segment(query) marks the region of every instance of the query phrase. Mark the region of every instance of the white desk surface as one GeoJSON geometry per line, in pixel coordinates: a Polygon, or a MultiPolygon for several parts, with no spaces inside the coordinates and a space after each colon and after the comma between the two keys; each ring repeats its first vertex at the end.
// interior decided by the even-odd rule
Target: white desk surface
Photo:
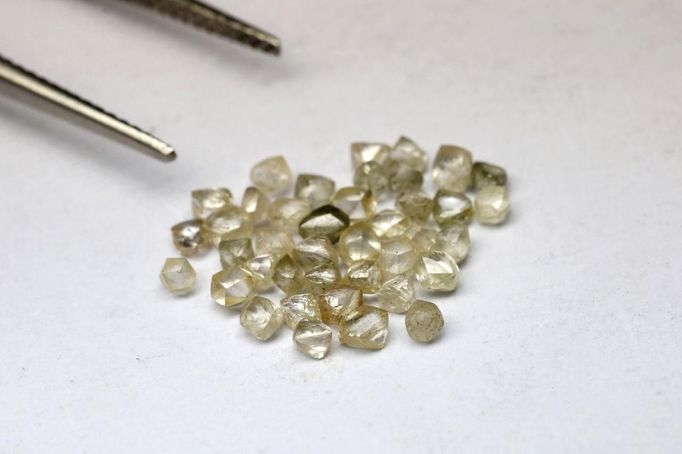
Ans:
{"type": "Polygon", "coordinates": [[[682,445],[682,2],[660,0],[360,1],[210,1],[281,36],[285,51],[280,59],[257,54],[120,2],[0,0],[0,52],[161,136],[178,147],[179,160],[164,165],[11,97],[0,96],[0,237],[0,452],[606,452],[679,453],[682,445]],[[394,141],[400,133],[411,136],[433,153],[440,143],[456,143],[472,149],[478,158],[502,164],[510,172],[513,215],[503,228],[472,227],[473,247],[456,294],[438,300],[447,320],[443,337],[430,347],[413,344],[403,330],[401,316],[392,317],[390,341],[382,352],[370,353],[335,346],[326,361],[312,361],[295,351],[286,328],[268,345],[251,339],[240,327],[236,315],[222,311],[207,297],[210,274],[218,268],[215,254],[194,262],[200,277],[195,295],[172,299],[156,277],[166,256],[174,255],[168,228],[189,215],[190,189],[225,184],[240,196],[254,161],[278,152],[286,155],[295,171],[319,172],[347,184],[351,179],[348,146],[354,140],[394,141]]]}

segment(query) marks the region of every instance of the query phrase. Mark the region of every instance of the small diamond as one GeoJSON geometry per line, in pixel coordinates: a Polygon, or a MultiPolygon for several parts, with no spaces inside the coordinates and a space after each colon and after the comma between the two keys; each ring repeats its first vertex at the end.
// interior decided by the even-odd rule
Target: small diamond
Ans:
{"type": "Polygon", "coordinates": [[[435,194],[433,213],[435,222],[442,227],[458,223],[466,223],[470,222],[473,216],[473,212],[472,203],[466,195],[448,190],[441,189],[435,194]]]}
{"type": "Polygon", "coordinates": [[[284,315],[284,320],[289,328],[294,329],[300,321],[305,319],[310,320],[320,320],[320,309],[316,297],[311,293],[306,293],[302,294],[297,294],[286,297],[282,299],[281,304],[284,315]]]}
{"type": "Polygon", "coordinates": [[[382,271],[377,262],[370,260],[364,260],[351,263],[348,268],[345,278],[345,283],[350,286],[362,290],[364,293],[371,294],[377,293],[381,285],[382,279],[382,271]]]}
{"type": "Polygon", "coordinates": [[[370,225],[365,222],[357,222],[345,230],[341,236],[337,248],[340,256],[346,264],[356,261],[363,260],[376,260],[379,256],[381,248],[381,244],[378,237],[374,232],[370,225]]]}
{"type": "Polygon", "coordinates": [[[289,232],[295,232],[303,218],[310,213],[311,209],[310,205],[307,201],[293,198],[280,198],[273,201],[270,206],[269,217],[271,224],[276,227],[289,232]]]}
{"type": "Polygon", "coordinates": [[[443,251],[449,255],[458,263],[464,260],[468,253],[470,245],[470,238],[468,228],[466,224],[454,224],[444,228],[439,232],[435,243],[432,249],[443,251]]]}
{"type": "Polygon", "coordinates": [[[164,286],[172,293],[181,295],[189,293],[193,288],[196,278],[196,272],[186,258],[168,258],[165,262],[160,274],[160,278],[164,286]]]}
{"type": "Polygon", "coordinates": [[[459,269],[456,263],[447,253],[440,251],[431,251],[420,256],[417,265],[417,279],[422,287],[427,290],[438,291],[451,291],[455,289],[457,285],[459,276],[459,269]]]}
{"type": "Polygon", "coordinates": [[[265,254],[263,255],[256,256],[247,261],[242,265],[242,269],[251,277],[255,290],[260,292],[269,290],[274,286],[273,277],[275,266],[277,262],[277,258],[270,254],[265,254]]]}
{"type": "Polygon", "coordinates": [[[407,311],[415,300],[416,296],[414,286],[411,279],[403,275],[398,275],[387,281],[383,284],[378,293],[378,297],[381,307],[388,311],[396,313],[403,313],[407,311]]]}
{"type": "Polygon", "coordinates": [[[346,213],[352,221],[366,218],[373,215],[377,206],[377,202],[371,192],[361,188],[353,186],[340,188],[332,198],[332,204],[346,213]]]}
{"type": "Polygon", "coordinates": [[[274,193],[280,193],[285,191],[291,183],[292,175],[284,156],[275,156],[261,161],[254,166],[251,171],[251,179],[255,186],[264,192],[269,194],[274,193]]]}
{"type": "Polygon", "coordinates": [[[297,178],[295,186],[295,196],[296,198],[308,201],[310,205],[313,209],[329,203],[335,191],[335,182],[331,179],[320,175],[308,174],[300,174],[297,178]]]}
{"type": "Polygon", "coordinates": [[[296,325],[293,336],[293,339],[299,351],[315,359],[320,359],[324,358],[330,349],[332,337],[332,332],[330,328],[320,321],[302,320],[296,325]]]}
{"type": "Polygon", "coordinates": [[[449,145],[444,145],[440,147],[433,164],[433,182],[440,188],[451,190],[457,192],[463,192],[471,185],[472,161],[472,154],[467,150],[460,147],[449,145]]]}
{"type": "Polygon", "coordinates": [[[474,210],[477,221],[482,224],[499,224],[505,221],[509,211],[510,204],[506,189],[500,186],[488,186],[483,188],[477,193],[474,204],[474,210]]]}
{"type": "Polygon", "coordinates": [[[222,240],[227,239],[251,237],[253,226],[251,219],[247,213],[240,207],[231,205],[218,212],[211,215],[206,221],[206,228],[211,234],[216,245],[222,240]]]}
{"type": "Polygon", "coordinates": [[[404,236],[412,224],[411,220],[401,213],[392,209],[385,209],[375,214],[371,221],[371,225],[374,231],[380,238],[389,239],[404,236]]]}
{"type": "Polygon", "coordinates": [[[229,189],[221,187],[216,187],[192,191],[192,209],[195,217],[199,219],[206,219],[212,214],[232,205],[233,196],[229,189]]]}
{"type": "Polygon", "coordinates": [[[421,300],[417,300],[412,304],[405,317],[405,323],[408,334],[414,340],[418,342],[432,342],[440,333],[444,324],[444,320],[440,309],[433,303],[421,300]]]}
{"type": "Polygon", "coordinates": [[[473,166],[472,174],[474,187],[479,190],[487,186],[506,186],[507,180],[507,173],[503,168],[495,165],[483,162],[475,162],[473,166]]]}
{"type": "Polygon", "coordinates": [[[415,267],[417,260],[417,253],[415,245],[412,241],[406,238],[397,238],[382,242],[380,258],[381,269],[386,276],[391,276],[403,274],[410,274],[414,272],[415,267]]]}
{"type": "Polygon", "coordinates": [[[255,227],[253,233],[253,247],[255,254],[260,255],[266,254],[281,255],[291,252],[294,246],[294,240],[291,233],[280,229],[271,224],[262,224],[255,227]]]}
{"type": "Polygon", "coordinates": [[[370,191],[375,197],[380,198],[388,191],[388,176],[384,167],[374,161],[370,161],[362,164],[357,168],[354,177],[354,185],[363,189],[370,191]]]}
{"type": "Polygon", "coordinates": [[[307,284],[303,270],[288,253],[280,259],[275,268],[273,279],[275,283],[285,294],[289,295],[299,293],[305,293],[307,290],[307,284]]]}
{"type": "Polygon", "coordinates": [[[404,215],[422,222],[427,221],[433,210],[433,200],[427,193],[420,189],[419,189],[402,192],[396,199],[395,205],[398,210],[404,214],[404,215]]]}
{"type": "Polygon", "coordinates": [[[390,149],[388,145],[380,143],[375,143],[357,142],[351,144],[351,154],[353,169],[356,169],[365,162],[374,161],[381,165],[385,164],[389,155],[390,149]]]}
{"type": "Polygon", "coordinates": [[[175,247],[183,256],[190,256],[208,249],[212,245],[210,234],[205,230],[203,221],[199,220],[188,220],[174,225],[171,229],[172,236],[175,247]]]}
{"type": "Polygon", "coordinates": [[[418,172],[423,173],[425,172],[428,166],[428,154],[413,141],[405,136],[401,136],[391,150],[389,160],[400,162],[412,168],[418,172]]]}
{"type": "Polygon", "coordinates": [[[242,200],[242,209],[249,214],[253,223],[258,224],[268,220],[268,214],[270,203],[270,201],[264,193],[256,187],[251,186],[246,188],[242,200]]]}
{"type": "Polygon", "coordinates": [[[237,267],[227,270],[223,270],[213,275],[211,283],[211,296],[213,300],[221,306],[230,307],[235,307],[250,299],[254,294],[253,284],[249,275],[239,267],[237,267]]]}
{"type": "Polygon", "coordinates": [[[218,248],[221,264],[224,269],[229,269],[242,264],[253,257],[254,253],[252,247],[251,240],[247,238],[240,238],[221,241],[218,248]]]}
{"type": "Polygon", "coordinates": [[[440,234],[440,232],[428,226],[424,226],[417,232],[413,235],[412,240],[418,253],[422,253],[430,251],[434,246],[437,242],[440,234]]]}
{"type": "Polygon", "coordinates": [[[263,341],[267,340],[281,327],[283,320],[283,313],[279,304],[261,296],[255,296],[247,303],[243,307],[240,314],[240,324],[250,333],[256,338],[263,341]]]}
{"type": "Polygon", "coordinates": [[[389,188],[392,192],[399,193],[410,190],[420,189],[423,184],[424,177],[422,173],[403,163],[396,161],[391,161],[388,167],[389,188]]]}
{"type": "Polygon", "coordinates": [[[385,345],[388,335],[389,328],[388,323],[388,314],[385,310],[370,306],[362,305],[355,312],[348,317],[340,321],[339,326],[339,337],[342,343],[351,347],[375,350],[382,349],[385,345]]]}
{"type": "Polygon", "coordinates": [[[333,243],[337,242],[341,233],[349,226],[350,222],[348,215],[333,205],[323,205],[304,217],[299,225],[299,233],[304,239],[312,236],[321,235],[327,238],[333,243]]]}
{"type": "Polygon", "coordinates": [[[321,314],[321,318],[324,323],[331,324],[336,324],[341,320],[356,310],[362,303],[362,293],[359,289],[341,287],[329,290],[321,294],[318,299],[321,314]]]}

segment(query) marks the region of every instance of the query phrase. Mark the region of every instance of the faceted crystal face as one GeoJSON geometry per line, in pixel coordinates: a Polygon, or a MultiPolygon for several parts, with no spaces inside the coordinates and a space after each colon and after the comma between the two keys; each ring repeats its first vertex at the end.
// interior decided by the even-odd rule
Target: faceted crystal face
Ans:
{"type": "Polygon", "coordinates": [[[402,192],[396,199],[396,208],[406,216],[422,222],[427,221],[433,210],[433,200],[427,193],[420,189],[402,192]]]}
{"type": "Polygon", "coordinates": [[[329,203],[335,191],[335,182],[331,179],[320,175],[308,174],[300,174],[297,178],[295,186],[295,197],[301,199],[308,201],[312,208],[316,208],[329,203]]]}
{"type": "Polygon", "coordinates": [[[388,168],[389,188],[392,192],[399,193],[406,191],[419,189],[422,187],[424,178],[422,173],[403,163],[396,161],[391,161],[388,168]]]}
{"type": "Polygon", "coordinates": [[[407,311],[415,300],[416,296],[412,279],[404,275],[398,275],[387,281],[382,285],[378,293],[379,302],[382,308],[390,312],[399,313],[403,313],[407,311]]]}
{"type": "Polygon", "coordinates": [[[252,247],[251,240],[247,238],[240,238],[221,241],[218,248],[220,260],[223,269],[229,269],[242,264],[253,257],[254,253],[252,247]]]}
{"type": "Polygon", "coordinates": [[[432,177],[435,184],[440,188],[451,190],[457,192],[464,192],[471,185],[472,163],[472,154],[467,150],[460,147],[449,145],[443,145],[440,148],[434,160],[432,177]]]}
{"type": "Polygon", "coordinates": [[[269,219],[272,225],[283,230],[291,232],[295,232],[303,218],[310,213],[311,209],[310,204],[304,200],[292,198],[280,198],[272,202],[269,211],[269,219]]]}
{"type": "Polygon", "coordinates": [[[357,142],[351,144],[351,154],[353,169],[356,169],[365,162],[374,161],[381,165],[385,164],[389,156],[390,148],[387,144],[377,143],[357,142]]]}
{"type": "Polygon", "coordinates": [[[255,254],[260,255],[266,254],[281,255],[291,252],[294,246],[294,241],[292,233],[280,229],[270,224],[262,224],[254,228],[253,235],[253,247],[255,254]]]}
{"type": "Polygon", "coordinates": [[[320,359],[324,358],[330,349],[332,337],[332,330],[326,325],[320,321],[302,320],[296,326],[294,330],[293,339],[299,351],[315,359],[320,359]]]}
{"type": "Polygon", "coordinates": [[[483,162],[475,162],[473,166],[472,175],[474,187],[478,190],[488,186],[506,186],[507,180],[507,173],[503,168],[495,165],[483,162]]]}
{"type": "Polygon", "coordinates": [[[422,287],[427,290],[436,291],[451,291],[455,289],[457,285],[459,276],[459,269],[455,261],[447,254],[441,251],[432,251],[420,256],[417,263],[417,279],[422,287]]]}
{"type": "Polygon", "coordinates": [[[216,245],[222,240],[226,239],[250,237],[252,230],[252,223],[248,214],[240,207],[231,205],[218,212],[211,215],[206,221],[206,228],[211,234],[216,245]]]}
{"type": "Polygon", "coordinates": [[[273,279],[276,284],[285,294],[289,295],[297,293],[305,293],[307,290],[307,283],[302,269],[288,253],[280,259],[275,268],[273,279]]]}
{"type": "Polygon", "coordinates": [[[268,340],[281,327],[283,320],[283,312],[279,304],[261,296],[255,296],[243,306],[240,315],[240,324],[251,334],[256,338],[263,341],[268,340]]]}
{"type": "Polygon", "coordinates": [[[160,273],[160,279],[166,289],[175,294],[181,295],[189,293],[193,288],[196,278],[196,272],[186,258],[167,258],[160,273]]]}
{"type": "Polygon", "coordinates": [[[418,342],[432,342],[440,333],[444,324],[444,320],[440,309],[433,303],[421,300],[417,300],[412,304],[405,317],[405,323],[408,334],[414,340],[418,342]]]}
{"type": "Polygon", "coordinates": [[[467,223],[471,221],[473,214],[473,210],[471,202],[466,195],[448,190],[441,189],[435,194],[433,213],[435,222],[442,227],[458,223],[467,223]]]}
{"type": "Polygon", "coordinates": [[[262,191],[255,187],[251,186],[246,188],[242,200],[242,209],[249,214],[253,223],[258,224],[267,221],[270,202],[267,196],[262,191]]]}
{"type": "Polygon", "coordinates": [[[242,269],[251,277],[251,280],[256,291],[266,291],[270,289],[274,286],[273,277],[277,260],[277,258],[270,254],[266,254],[253,257],[242,265],[242,269]]]}
{"type": "Polygon", "coordinates": [[[383,278],[381,269],[379,265],[376,261],[366,260],[354,262],[349,265],[345,278],[345,282],[348,286],[362,290],[364,293],[371,294],[377,293],[380,287],[383,278]]]}
{"type": "Polygon", "coordinates": [[[310,237],[300,242],[295,246],[294,253],[294,258],[302,267],[305,272],[326,262],[339,263],[336,252],[330,241],[325,237],[310,237]]]}
{"type": "Polygon", "coordinates": [[[438,240],[440,233],[436,230],[430,227],[425,226],[418,231],[412,238],[412,240],[418,253],[423,253],[431,250],[434,246],[438,240]]]}
{"type": "Polygon", "coordinates": [[[390,209],[385,209],[375,214],[371,221],[371,225],[374,231],[380,238],[389,239],[404,236],[411,224],[411,220],[398,211],[390,209]]]}
{"type": "Polygon", "coordinates": [[[291,183],[292,175],[289,167],[283,156],[275,156],[261,161],[254,166],[251,171],[251,179],[254,185],[266,193],[270,194],[277,193],[281,193],[287,190],[291,183]]]}
{"type": "Polygon", "coordinates": [[[448,254],[458,263],[464,260],[468,253],[470,245],[470,238],[468,228],[466,224],[454,224],[444,228],[439,232],[435,243],[432,249],[442,251],[448,254]]]}
{"type": "Polygon", "coordinates": [[[357,261],[366,260],[374,260],[378,259],[381,248],[381,242],[369,224],[365,222],[357,222],[345,230],[341,236],[337,248],[340,256],[346,264],[357,261]]]}
{"type": "Polygon", "coordinates": [[[348,316],[358,308],[362,303],[362,292],[357,288],[341,288],[331,289],[321,294],[318,299],[322,321],[328,324],[337,324],[339,321],[348,316]]]}
{"type": "Polygon", "coordinates": [[[249,275],[239,267],[237,267],[227,270],[223,270],[213,275],[211,285],[211,296],[213,300],[221,306],[230,307],[234,307],[239,305],[254,296],[253,284],[249,275]]]}
{"type": "Polygon", "coordinates": [[[206,219],[212,214],[232,205],[233,196],[230,190],[222,187],[217,187],[213,188],[209,188],[192,191],[192,210],[195,217],[199,219],[206,219]]]}
{"type": "Polygon", "coordinates": [[[499,186],[488,186],[483,188],[477,193],[474,204],[475,204],[474,210],[477,221],[482,224],[499,224],[505,221],[509,211],[510,205],[509,199],[507,193],[506,188],[499,186]]]}
{"type": "Polygon", "coordinates": [[[299,233],[304,239],[313,236],[326,236],[333,244],[337,242],[342,232],[349,226],[350,222],[348,215],[333,205],[323,205],[304,217],[299,225],[299,233]]]}
{"type": "Polygon", "coordinates": [[[318,303],[316,297],[311,293],[305,293],[303,294],[297,294],[285,297],[281,302],[281,306],[283,310],[284,320],[289,328],[294,329],[301,320],[311,320],[320,321],[320,312],[318,303]]]}
{"type": "Polygon", "coordinates": [[[410,274],[414,271],[417,260],[417,254],[415,244],[410,240],[406,238],[396,238],[382,243],[380,259],[380,265],[383,273],[389,276],[403,274],[410,274]]]}
{"type": "Polygon", "coordinates": [[[413,141],[405,136],[401,136],[391,150],[389,158],[392,161],[400,162],[412,168],[418,172],[423,173],[425,172],[428,166],[428,154],[413,141]]]}
{"type": "Polygon", "coordinates": [[[370,191],[376,198],[380,198],[388,191],[388,175],[386,169],[375,161],[370,161],[362,164],[357,168],[354,177],[354,186],[370,191]]]}
{"type": "Polygon", "coordinates": [[[384,346],[388,337],[388,313],[382,309],[370,306],[362,305],[352,315],[340,321],[339,326],[339,336],[342,343],[350,347],[377,350],[382,349],[384,346]]]}
{"type": "Polygon", "coordinates": [[[174,225],[171,230],[173,242],[177,250],[184,256],[190,256],[209,248],[212,244],[210,234],[205,230],[203,221],[199,220],[188,220],[174,225]]]}
{"type": "Polygon", "coordinates": [[[377,202],[371,192],[361,188],[353,186],[340,188],[332,198],[332,204],[346,213],[350,217],[351,221],[367,218],[373,215],[377,206],[377,202]]]}

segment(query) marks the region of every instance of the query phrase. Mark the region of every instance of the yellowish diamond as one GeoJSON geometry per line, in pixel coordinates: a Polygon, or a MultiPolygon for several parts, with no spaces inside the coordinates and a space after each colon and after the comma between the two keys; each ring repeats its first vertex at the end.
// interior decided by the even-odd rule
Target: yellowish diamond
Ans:
{"type": "Polygon", "coordinates": [[[258,188],[251,186],[246,188],[242,200],[242,209],[249,214],[253,223],[256,224],[262,223],[268,220],[268,216],[270,201],[268,197],[258,188]]]}
{"type": "Polygon", "coordinates": [[[281,302],[281,306],[283,310],[284,320],[289,328],[294,329],[301,320],[320,320],[320,312],[318,303],[316,297],[311,293],[305,293],[286,296],[281,302]]]}
{"type": "Polygon", "coordinates": [[[395,202],[396,208],[406,216],[414,219],[420,222],[426,222],[431,215],[433,208],[433,200],[427,193],[420,189],[403,192],[397,197],[395,202]]]}
{"type": "Polygon", "coordinates": [[[473,212],[472,203],[466,195],[448,190],[441,189],[435,194],[433,213],[435,222],[442,227],[458,223],[466,223],[470,222],[473,216],[473,212]]]}
{"type": "Polygon", "coordinates": [[[269,218],[272,225],[280,229],[290,232],[295,232],[303,218],[310,213],[311,209],[310,204],[304,200],[292,198],[280,198],[272,201],[269,212],[269,218]]]}
{"type": "Polygon", "coordinates": [[[322,322],[329,324],[336,324],[357,309],[363,303],[362,292],[358,289],[340,287],[342,288],[331,289],[321,294],[318,298],[322,322]]]}
{"type": "Polygon", "coordinates": [[[423,253],[431,250],[437,242],[439,238],[440,232],[428,226],[424,226],[411,238],[415,246],[417,253],[423,253]]]}
{"type": "Polygon", "coordinates": [[[286,230],[282,230],[271,224],[262,224],[254,228],[252,240],[254,252],[258,255],[268,254],[279,255],[285,254],[291,252],[294,246],[294,241],[292,233],[286,230]]]}
{"type": "Polygon", "coordinates": [[[294,260],[288,253],[280,259],[275,268],[273,279],[275,283],[285,294],[289,295],[299,293],[305,293],[308,291],[304,273],[302,268],[294,260]]]}
{"type": "Polygon", "coordinates": [[[218,248],[220,260],[223,269],[229,269],[242,264],[253,257],[254,253],[252,247],[251,240],[247,238],[241,238],[239,239],[234,239],[221,241],[218,248]]]}
{"type": "Polygon", "coordinates": [[[402,274],[413,274],[417,260],[417,253],[415,245],[412,241],[406,238],[395,238],[395,239],[384,241],[382,245],[379,263],[383,272],[387,277],[402,274]]]}
{"type": "Polygon", "coordinates": [[[171,292],[180,295],[189,293],[193,289],[196,278],[196,272],[186,258],[167,258],[160,273],[160,279],[165,288],[171,292]]]}
{"type": "Polygon", "coordinates": [[[436,242],[433,246],[433,249],[442,251],[448,254],[458,263],[464,260],[468,253],[470,245],[470,238],[468,228],[466,224],[453,224],[453,225],[443,228],[438,234],[436,242]]]}
{"type": "Polygon", "coordinates": [[[412,224],[411,220],[401,213],[392,209],[385,209],[375,214],[371,221],[371,225],[374,231],[380,238],[389,239],[404,236],[412,224]]]}
{"type": "Polygon", "coordinates": [[[404,136],[401,136],[391,150],[389,158],[392,161],[402,163],[412,168],[418,172],[424,173],[428,167],[428,154],[409,138],[404,136]]]}
{"type": "Polygon", "coordinates": [[[342,343],[350,347],[374,350],[378,350],[384,347],[388,337],[389,328],[388,323],[388,313],[383,309],[362,305],[352,314],[339,322],[339,337],[342,343]]]}
{"type": "Polygon", "coordinates": [[[386,169],[375,161],[370,161],[362,164],[357,168],[354,177],[354,185],[363,189],[370,191],[376,198],[380,199],[388,190],[388,177],[386,169]]]}
{"type": "Polygon", "coordinates": [[[239,267],[223,270],[213,275],[211,283],[211,296],[214,301],[220,305],[226,307],[236,307],[248,300],[254,296],[254,291],[253,284],[249,275],[239,267]]]}
{"type": "Polygon", "coordinates": [[[285,192],[291,184],[292,176],[289,166],[283,156],[274,156],[261,161],[254,166],[251,171],[251,179],[255,186],[268,194],[285,192]]]}
{"type": "Polygon", "coordinates": [[[457,285],[459,276],[459,269],[456,262],[447,253],[440,251],[431,251],[420,256],[417,265],[417,272],[416,277],[423,289],[434,291],[451,291],[455,289],[457,285]]]}
{"type": "Polygon", "coordinates": [[[190,220],[179,223],[173,226],[171,230],[173,242],[177,250],[184,256],[190,256],[203,251],[211,247],[212,243],[210,234],[205,230],[203,221],[198,220],[190,220]]]}
{"type": "Polygon", "coordinates": [[[350,224],[350,220],[346,213],[332,205],[323,205],[304,217],[299,225],[299,233],[304,239],[313,236],[323,236],[329,239],[333,243],[337,242],[341,234],[350,224]]]}
{"type": "Polygon", "coordinates": [[[255,296],[243,306],[240,315],[240,324],[251,334],[256,338],[263,341],[267,340],[273,336],[282,325],[283,319],[283,312],[279,304],[261,296],[255,296]]]}
{"type": "Polygon", "coordinates": [[[192,191],[192,210],[195,217],[199,219],[206,219],[212,214],[232,205],[233,196],[229,189],[222,187],[217,187],[213,188],[209,188],[192,191]]]}
{"type": "Polygon", "coordinates": [[[351,263],[348,268],[344,281],[348,286],[362,290],[363,293],[372,294],[377,293],[381,285],[382,279],[382,271],[377,262],[370,260],[364,260],[351,263]]]}
{"type": "Polygon", "coordinates": [[[335,191],[335,183],[332,179],[320,175],[310,174],[300,174],[297,178],[295,185],[295,197],[307,201],[313,209],[329,203],[335,191]]]}
{"type": "Polygon", "coordinates": [[[270,290],[274,286],[273,277],[278,258],[270,254],[265,254],[263,255],[256,256],[247,261],[242,265],[242,269],[250,276],[255,290],[261,292],[270,290]]]}
{"type": "Polygon", "coordinates": [[[414,340],[418,342],[430,342],[437,338],[441,331],[444,324],[444,320],[440,309],[433,303],[421,300],[417,300],[412,304],[405,317],[405,323],[408,334],[414,340]]]}
{"type": "Polygon", "coordinates": [[[345,230],[341,236],[337,247],[339,255],[346,264],[357,261],[364,260],[376,260],[379,256],[381,248],[381,244],[378,237],[368,223],[364,222],[357,222],[345,230]]]}
{"type": "Polygon", "coordinates": [[[472,173],[474,187],[479,190],[487,186],[506,186],[507,180],[507,173],[503,168],[495,165],[483,162],[474,162],[472,173]]]}
{"type": "Polygon", "coordinates": [[[510,204],[506,188],[499,186],[485,186],[477,193],[474,204],[474,210],[477,221],[482,224],[499,224],[505,221],[509,212],[510,204]]]}
{"type": "Polygon", "coordinates": [[[448,145],[444,145],[440,147],[434,160],[432,177],[435,184],[440,188],[446,189],[457,192],[464,192],[471,185],[472,163],[472,154],[467,150],[458,146],[448,145]]]}
{"type": "Polygon", "coordinates": [[[356,169],[365,162],[374,161],[382,165],[386,163],[391,148],[387,144],[377,143],[357,142],[351,144],[351,154],[353,169],[356,169]]]}
{"type": "Polygon", "coordinates": [[[373,215],[377,206],[377,202],[371,192],[361,188],[353,186],[340,188],[332,198],[332,204],[346,213],[350,217],[351,221],[367,218],[373,215]]]}
{"type": "Polygon", "coordinates": [[[390,312],[399,313],[403,313],[407,311],[415,300],[416,295],[412,278],[404,275],[398,275],[384,282],[378,293],[378,297],[381,307],[390,312]]]}
{"type": "Polygon", "coordinates": [[[237,238],[243,238],[250,237],[252,232],[253,226],[251,219],[247,213],[240,207],[231,205],[218,212],[211,215],[206,221],[206,228],[211,233],[214,243],[218,244],[221,240],[237,238]]]}
{"type": "Polygon", "coordinates": [[[395,193],[399,193],[410,190],[416,190],[422,187],[424,177],[422,173],[403,163],[396,161],[391,161],[388,167],[389,189],[395,193]]]}
{"type": "Polygon", "coordinates": [[[299,351],[315,359],[321,359],[325,357],[330,349],[332,337],[332,331],[329,327],[320,321],[302,320],[295,327],[293,335],[293,340],[299,351]]]}

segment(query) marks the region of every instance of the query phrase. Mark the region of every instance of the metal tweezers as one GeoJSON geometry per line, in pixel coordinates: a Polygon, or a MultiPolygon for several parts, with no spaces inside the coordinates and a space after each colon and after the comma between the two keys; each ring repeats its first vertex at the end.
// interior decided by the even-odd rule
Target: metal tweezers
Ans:
{"type": "MultiPolygon", "coordinates": [[[[106,128],[111,131],[140,145],[155,157],[163,161],[172,161],[176,156],[174,148],[160,139],[71,92],[24,68],[0,55],[0,79],[52,103],[70,112],[106,128]]],[[[273,55],[279,55],[281,48],[280,40],[273,35],[211,6],[196,0],[120,0],[147,7],[199,28],[273,55]]]]}

